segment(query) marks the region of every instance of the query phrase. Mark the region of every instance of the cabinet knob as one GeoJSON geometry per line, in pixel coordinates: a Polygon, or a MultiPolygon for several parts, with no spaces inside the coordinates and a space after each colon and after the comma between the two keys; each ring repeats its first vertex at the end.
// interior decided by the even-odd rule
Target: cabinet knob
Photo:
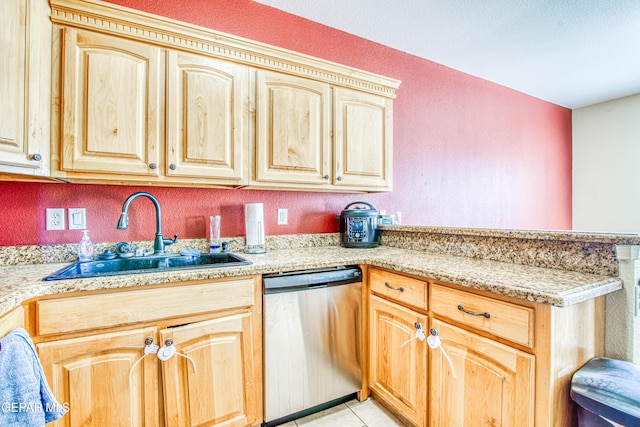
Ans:
{"type": "Polygon", "coordinates": [[[171,170],[176,170],[177,166],[174,164],[170,164],[169,167],[171,170]]]}
{"type": "Polygon", "coordinates": [[[42,156],[38,153],[35,153],[30,156],[32,160],[37,161],[38,161],[42,160],[42,156]]]}
{"type": "Polygon", "coordinates": [[[157,168],[157,164],[155,163],[150,163],[149,166],[149,168],[153,170],[157,168]]]}
{"type": "Polygon", "coordinates": [[[342,176],[339,176],[335,179],[338,181],[342,181],[342,176]]]}
{"type": "Polygon", "coordinates": [[[174,343],[173,339],[169,338],[165,341],[165,346],[169,347],[173,345],[174,343]]]}
{"type": "Polygon", "coordinates": [[[153,338],[149,337],[148,336],[145,340],[145,345],[149,345],[153,344],[153,338]]]}
{"type": "Polygon", "coordinates": [[[330,178],[328,174],[326,175],[324,175],[323,179],[328,180],[330,179],[328,178],[330,178]]]}

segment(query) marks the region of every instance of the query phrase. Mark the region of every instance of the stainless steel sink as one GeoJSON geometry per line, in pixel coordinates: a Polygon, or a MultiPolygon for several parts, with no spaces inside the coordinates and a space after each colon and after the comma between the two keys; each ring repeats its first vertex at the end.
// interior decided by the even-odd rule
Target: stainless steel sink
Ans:
{"type": "Polygon", "coordinates": [[[235,254],[228,252],[210,253],[197,256],[187,255],[170,255],[124,258],[83,262],[76,262],[69,265],[44,278],[43,281],[98,277],[130,274],[151,273],[151,272],[206,268],[216,268],[251,264],[251,262],[235,254]]]}

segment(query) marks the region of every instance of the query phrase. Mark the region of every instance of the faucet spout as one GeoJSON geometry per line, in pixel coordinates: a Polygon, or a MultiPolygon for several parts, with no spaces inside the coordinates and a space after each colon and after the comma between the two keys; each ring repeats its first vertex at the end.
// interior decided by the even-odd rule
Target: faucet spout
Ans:
{"type": "Polygon", "coordinates": [[[174,235],[174,239],[164,239],[162,232],[162,218],[160,205],[157,199],[147,192],[137,192],[132,194],[125,200],[119,220],[117,224],[116,228],[120,230],[126,230],[128,227],[128,212],[131,202],[139,196],[143,196],[149,199],[153,202],[155,208],[156,224],[156,233],[154,243],[154,254],[160,255],[165,253],[165,245],[173,244],[177,239],[177,235],[174,235]]]}

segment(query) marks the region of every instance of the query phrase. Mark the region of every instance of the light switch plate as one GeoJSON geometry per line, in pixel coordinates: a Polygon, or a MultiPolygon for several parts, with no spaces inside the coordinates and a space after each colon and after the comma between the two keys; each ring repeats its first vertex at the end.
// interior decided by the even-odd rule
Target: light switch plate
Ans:
{"type": "Polygon", "coordinates": [[[68,218],[69,230],[76,230],[80,229],[83,230],[87,228],[86,223],[86,208],[68,208],[68,218]]]}
{"type": "Polygon", "coordinates": [[[65,225],[64,208],[46,208],[46,230],[65,230],[65,225]]]}

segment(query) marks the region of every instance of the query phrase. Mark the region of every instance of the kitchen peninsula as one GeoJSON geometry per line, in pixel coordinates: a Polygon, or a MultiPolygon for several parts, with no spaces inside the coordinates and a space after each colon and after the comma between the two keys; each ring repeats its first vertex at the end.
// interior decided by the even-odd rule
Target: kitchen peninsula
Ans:
{"type": "MultiPolygon", "coordinates": [[[[240,293],[237,311],[253,307],[252,320],[260,310],[260,274],[354,264],[362,265],[364,275],[363,298],[364,339],[365,369],[361,399],[371,394],[413,425],[425,425],[445,407],[464,417],[465,408],[471,408],[475,384],[471,376],[463,376],[468,362],[503,379],[483,384],[488,394],[498,393],[503,397],[486,411],[508,417],[495,425],[572,425],[568,385],[572,373],[593,356],[604,355],[604,296],[624,288],[616,249],[640,245],[639,235],[393,226],[381,226],[381,246],[367,250],[340,248],[338,234],[271,236],[267,241],[267,255],[243,255],[253,263],[243,266],[119,276],[105,278],[44,282],[40,279],[73,260],[73,246],[0,248],[1,272],[6,280],[0,290],[0,313],[16,327],[15,309],[26,311],[22,322],[40,347],[52,345],[51,337],[77,337],[82,333],[52,328],[50,337],[40,333],[48,328],[38,316],[45,306],[75,298],[110,295],[125,295],[142,290],[171,291],[175,302],[181,291],[210,292],[218,284],[225,286],[226,298],[233,299],[234,288],[240,293]],[[437,329],[467,389],[453,401],[447,398],[452,389],[460,391],[440,353],[426,350],[426,345],[416,340],[404,350],[412,352],[418,362],[401,373],[384,364],[392,363],[398,349],[378,348],[394,333],[414,334],[414,317],[437,329]],[[425,379],[419,387],[411,387],[409,395],[403,395],[407,376],[425,379]],[[415,298],[384,286],[388,282],[392,287],[418,289],[415,298]],[[459,307],[472,312],[491,312],[491,318],[467,315],[459,307]],[[517,401],[529,404],[530,411],[515,410],[517,401]],[[389,362],[374,359],[382,351],[389,354],[389,362]],[[394,332],[388,328],[392,317],[397,324],[394,332]]],[[[261,366],[260,337],[261,325],[252,325],[253,372],[261,366]]],[[[93,328],[101,333],[124,330],[126,325],[136,326],[136,319],[93,328]]],[[[205,239],[179,242],[173,250],[206,245],[205,239]]],[[[74,322],[67,312],[59,312],[58,328],[64,328],[64,319],[74,322]]],[[[435,425],[463,425],[463,420],[440,420],[435,425]]],[[[230,249],[240,252],[243,244],[241,237],[230,249]]],[[[252,424],[261,410],[258,405],[247,423],[252,424]]],[[[196,310],[189,320],[202,319],[205,314],[196,310]]],[[[210,311],[229,310],[211,305],[210,311]]],[[[110,244],[98,244],[98,252],[110,244]]]]}

